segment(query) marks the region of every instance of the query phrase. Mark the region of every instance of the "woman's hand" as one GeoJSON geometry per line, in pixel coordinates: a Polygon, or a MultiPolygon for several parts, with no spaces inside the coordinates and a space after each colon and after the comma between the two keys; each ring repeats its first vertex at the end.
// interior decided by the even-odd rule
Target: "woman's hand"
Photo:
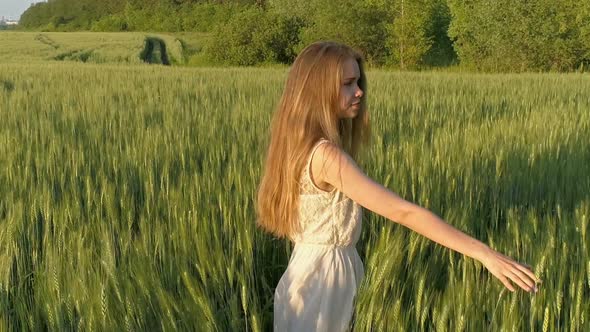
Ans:
{"type": "Polygon", "coordinates": [[[536,283],[541,283],[541,280],[535,276],[533,272],[527,267],[514,261],[510,258],[490,248],[486,253],[481,260],[482,264],[511,291],[515,291],[514,287],[509,280],[514,282],[523,289],[529,292],[537,292],[538,288],[536,283]]]}

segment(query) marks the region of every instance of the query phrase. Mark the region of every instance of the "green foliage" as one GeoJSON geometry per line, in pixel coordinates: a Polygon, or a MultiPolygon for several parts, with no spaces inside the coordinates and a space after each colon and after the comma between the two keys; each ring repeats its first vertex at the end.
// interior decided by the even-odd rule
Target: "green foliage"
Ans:
{"type": "Polygon", "coordinates": [[[151,7],[134,6],[128,3],[124,11],[125,18],[130,31],[143,31],[166,32],[182,31],[182,23],[178,8],[170,4],[164,3],[165,4],[159,3],[151,7]]]}
{"type": "Polygon", "coordinates": [[[372,64],[382,64],[387,53],[383,40],[386,38],[386,32],[387,12],[361,1],[350,0],[332,1],[315,0],[310,2],[308,9],[310,10],[309,16],[306,16],[306,24],[301,33],[301,41],[300,48],[319,40],[333,40],[348,44],[360,50],[366,57],[368,62],[372,64]]]}
{"type": "Polygon", "coordinates": [[[287,63],[293,60],[296,55],[295,46],[299,43],[298,35],[302,22],[298,18],[272,15],[257,7],[250,7],[237,14],[226,24],[216,28],[211,41],[205,50],[209,58],[218,63],[233,65],[253,65],[261,63],[274,63],[278,62],[287,63]]]}
{"type": "Polygon", "coordinates": [[[387,63],[403,69],[414,69],[422,67],[442,66],[454,63],[456,57],[452,45],[452,41],[448,38],[447,31],[451,17],[446,0],[401,0],[393,2],[387,2],[383,5],[391,15],[386,26],[387,32],[385,43],[390,54],[387,58],[387,63]]]}
{"type": "Polygon", "coordinates": [[[454,62],[455,55],[446,32],[450,19],[450,14],[445,0],[397,1],[374,0],[354,1],[350,0],[336,1],[313,0],[309,1],[298,0],[294,1],[274,0],[270,2],[272,11],[284,13],[303,18],[305,24],[301,32],[301,42],[299,49],[312,42],[325,39],[340,41],[361,50],[370,64],[377,65],[387,64],[404,68],[414,68],[421,66],[447,65],[454,62]]]}
{"type": "Polygon", "coordinates": [[[53,1],[36,3],[27,9],[21,16],[20,24],[24,27],[30,29],[43,27],[61,31],[84,30],[89,29],[92,23],[104,16],[122,9],[121,3],[113,0],[103,0],[99,1],[87,0],[55,0],[53,1]]]}
{"type": "Polygon", "coordinates": [[[317,0],[267,0],[267,9],[272,12],[277,13],[284,16],[294,16],[298,17],[303,18],[307,21],[309,21],[314,12],[314,8],[319,1],[317,0]]]}
{"type": "Polygon", "coordinates": [[[129,30],[129,28],[126,20],[123,16],[119,15],[110,15],[102,18],[92,24],[91,29],[93,31],[101,32],[110,31],[125,31],[129,30]]]}
{"type": "Polygon", "coordinates": [[[39,2],[30,6],[20,17],[19,24],[25,28],[37,28],[49,24],[53,14],[51,4],[46,2],[39,2]]]}
{"type": "Polygon", "coordinates": [[[122,1],[112,0],[56,0],[32,5],[21,17],[22,23],[25,28],[31,29],[43,27],[47,30],[64,31],[84,30],[105,31],[124,31],[128,30],[139,31],[164,31],[169,32],[185,30],[206,32],[212,30],[215,25],[225,23],[237,8],[247,5],[264,5],[259,1],[250,0],[230,1],[207,1],[151,0],[147,1],[131,0],[122,1]]]}
{"type": "Polygon", "coordinates": [[[182,33],[178,33],[174,34],[178,39],[182,49],[183,56],[185,60],[183,65],[190,66],[203,66],[212,65],[211,60],[207,56],[204,51],[204,46],[208,44],[211,37],[211,33],[187,32],[182,33]]]}
{"type": "Polygon", "coordinates": [[[432,1],[428,0],[419,0],[411,1],[405,0],[395,1],[392,9],[394,14],[393,22],[388,25],[389,38],[387,40],[387,45],[392,53],[391,60],[403,69],[408,68],[415,68],[422,63],[422,57],[430,48],[433,42],[431,38],[427,34],[427,29],[429,20],[433,11],[432,1]]]}
{"type": "Polygon", "coordinates": [[[448,35],[448,30],[451,20],[451,14],[446,0],[434,0],[430,8],[430,18],[425,22],[426,24],[425,34],[431,43],[430,47],[422,56],[421,62],[426,65],[436,67],[447,66],[457,63],[457,55],[453,48],[453,43],[448,35]]]}
{"type": "Polygon", "coordinates": [[[214,30],[217,25],[222,25],[228,22],[235,13],[241,10],[242,6],[232,5],[218,5],[211,3],[202,3],[204,4],[192,5],[185,5],[179,13],[182,17],[182,29],[185,31],[210,32],[214,30]]]}
{"type": "Polygon", "coordinates": [[[590,2],[580,2],[580,9],[576,18],[576,22],[580,28],[580,37],[583,43],[583,47],[586,51],[581,62],[582,68],[588,70],[590,67],[590,18],[590,2]]]}
{"type": "Polygon", "coordinates": [[[384,65],[405,69],[417,69],[452,65],[458,62],[466,68],[490,71],[519,71],[542,70],[562,71],[585,70],[590,66],[590,5],[588,1],[568,0],[497,0],[343,0],[339,1],[319,0],[215,0],[54,0],[33,5],[21,16],[21,26],[26,29],[35,29],[45,31],[135,31],[168,32],[190,31],[216,33],[209,53],[196,55],[199,63],[254,64],[264,62],[289,63],[296,52],[312,42],[329,39],[346,43],[361,51],[371,65],[384,65]],[[259,13],[242,13],[244,8],[255,8],[259,13]],[[259,26],[247,21],[246,15],[254,20],[261,19],[259,26]],[[231,50],[224,49],[224,42],[230,45],[231,50]]]}
{"type": "Polygon", "coordinates": [[[584,1],[566,0],[546,0],[532,1],[520,0],[514,1],[504,0],[491,2],[482,0],[475,0],[467,2],[451,0],[450,5],[453,17],[449,31],[450,36],[455,39],[455,47],[462,64],[485,70],[520,71],[531,70],[547,70],[564,71],[577,69],[581,64],[590,50],[584,36],[590,25],[590,21],[587,16],[580,15],[588,5],[584,1]]]}

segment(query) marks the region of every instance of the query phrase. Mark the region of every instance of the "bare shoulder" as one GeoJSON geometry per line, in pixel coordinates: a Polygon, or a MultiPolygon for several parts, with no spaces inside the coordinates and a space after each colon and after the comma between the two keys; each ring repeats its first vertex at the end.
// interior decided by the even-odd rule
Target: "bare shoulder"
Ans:
{"type": "Polygon", "coordinates": [[[325,180],[326,170],[327,172],[326,165],[333,163],[336,159],[339,148],[331,142],[327,141],[322,143],[316,148],[311,157],[310,174],[313,183],[319,188],[324,191],[329,192],[333,191],[336,188],[325,180]]]}
{"type": "Polygon", "coordinates": [[[356,163],[349,154],[344,151],[332,142],[325,142],[327,143],[320,144],[312,157],[311,164],[311,171],[313,175],[313,179],[318,186],[323,189],[326,188],[330,190],[335,187],[342,191],[344,184],[341,180],[342,176],[344,170],[352,170],[358,172],[362,172],[356,163]]]}
{"type": "Polygon", "coordinates": [[[311,164],[314,179],[318,185],[328,185],[336,188],[357,203],[370,210],[391,220],[398,221],[402,219],[408,212],[418,208],[417,206],[400,198],[396,193],[376,182],[365,174],[350,155],[333,143],[327,142],[319,146],[312,157],[311,164]]]}

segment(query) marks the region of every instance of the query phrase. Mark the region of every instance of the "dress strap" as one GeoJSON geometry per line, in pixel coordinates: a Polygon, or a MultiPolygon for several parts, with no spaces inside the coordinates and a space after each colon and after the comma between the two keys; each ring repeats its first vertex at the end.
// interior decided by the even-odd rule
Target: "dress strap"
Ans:
{"type": "Polygon", "coordinates": [[[309,172],[312,159],[318,147],[322,144],[326,142],[330,142],[328,140],[324,138],[320,138],[313,147],[310,153],[307,161],[306,168],[308,172],[309,175],[311,173],[309,172]]]}
{"type": "Polygon", "coordinates": [[[336,190],[335,186],[332,191],[326,191],[318,187],[314,182],[311,177],[311,163],[313,156],[315,153],[318,147],[322,144],[330,141],[324,138],[320,138],[320,139],[311,150],[306,166],[305,172],[307,176],[307,179],[311,185],[316,191],[320,191],[322,193],[332,193],[336,190]]]}

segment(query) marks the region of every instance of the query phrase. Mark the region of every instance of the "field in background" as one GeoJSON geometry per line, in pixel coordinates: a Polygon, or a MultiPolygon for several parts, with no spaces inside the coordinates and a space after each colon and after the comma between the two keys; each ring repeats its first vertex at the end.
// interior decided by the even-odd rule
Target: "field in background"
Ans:
{"type": "Polygon", "coordinates": [[[148,63],[182,65],[195,64],[193,58],[199,58],[203,42],[207,38],[207,34],[197,33],[180,33],[176,36],[167,34],[141,33],[112,33],[80,32],[73,33],[61,32],[0,32],[0,63],[11,62],[72,61],[98,63],[118,63],[131,64],[148,63]]]}
{"type": "MultiPolygon", "coordinates": [[[[255,228],[254,202],[271,115],[284,83],[285,69],[200,69],[138,65],[119,65],[42,61],[56,50],[30,41],[31,52],[19,63],[0,64],[0,264],[0,330],[119,330],[264,331],[272,329],[272,293],[289,260],[290,243],[273,239],[255,228]]],[[[362,237],[358,247],[366,268],[356,307],[356,331],[391,330],[480,331],[484,330],[587,331],[590,321],[590,248],[587,229],[590,212],[590,77],[583,75],[483,75],[370,71],[368,75],[373,141],[360,163],[368,175],[412,201],[429,208],[455,226],[524,263],[528,263],[543,280],[539,294],[511,293],[478,263],[454,253],[367,211],[364,216],[362,237]]],[[[129,34],[129,50],[139,50],[143,35],[129,34]]],[[[63,46],[70,37],[42,33],[63,46]]],[[[0,57],[14,56],[1,49],[0,57]]]]}

